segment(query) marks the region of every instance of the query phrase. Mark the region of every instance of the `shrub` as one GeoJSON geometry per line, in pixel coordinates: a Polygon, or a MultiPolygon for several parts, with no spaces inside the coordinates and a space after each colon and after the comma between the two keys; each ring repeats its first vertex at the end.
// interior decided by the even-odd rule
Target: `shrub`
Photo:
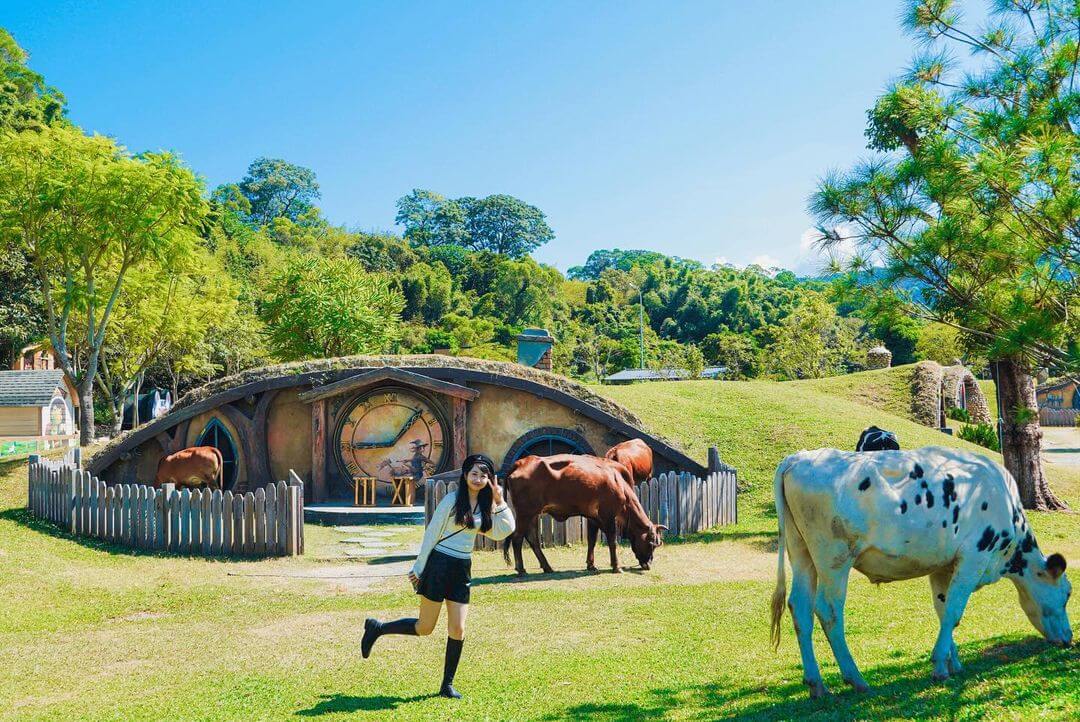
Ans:
{"type": "Polygon", "coordinates": [[[971,418],[969,413],[966,409],[959,407],[952,407],[947,410],[947,417],[953,420],[960,421],[964,423],[971,423],[971,418]]]}
{"type": "Polygon", "coordinates": [[[965,440],[979,445],[994,451],[1000,451],[1000,447],[996,430],[992,424],[976,424],[962,427],[958,433],[958,437],[965,440]]]}

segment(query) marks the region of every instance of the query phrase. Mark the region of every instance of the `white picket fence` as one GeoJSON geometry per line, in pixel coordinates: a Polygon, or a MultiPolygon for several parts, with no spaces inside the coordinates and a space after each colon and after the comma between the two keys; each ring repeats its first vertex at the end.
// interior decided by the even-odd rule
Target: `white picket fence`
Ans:
{"type": "MultiPolygon", "coordinates": [[[[687,473],[667,473],[636,485],[637,495],[650,520],[668,526],[668,536],[682,536],[717,526],[737,523],[737,473],[733,470],[713,472],[703,479],[687,473]]],[[[587,523],[584,517],[572,517],[564,522],[559,522],[544,513],[538,520],[541,547],[563,546],[587,542],[587,523]]],[[[457,488],[457,482],[447,482],[428,479],[426,483],[425,504],[425,523],[429,522],[436,506],[446,494],[457,488]]],[[[475,549],[495,550],[498,544],[478,534],[475,549]]],[[[511,494],[507,500],[513,506],[511,494]]]]}
{"type": "Polygon", "coordinates": [[[157,488],[141,484],[110,485],[73,465],[32,458],[28,473],[28,508],[35,516],[52,522],[74,535],[93,538],[136,549],[155,550],[200,556],[247,557],[292,556],[302,554],[304,550],[302,481],[290,470],[290,482],[280,481],[246,494],[205,490],[178,490],[170,483],[157,488]]]}

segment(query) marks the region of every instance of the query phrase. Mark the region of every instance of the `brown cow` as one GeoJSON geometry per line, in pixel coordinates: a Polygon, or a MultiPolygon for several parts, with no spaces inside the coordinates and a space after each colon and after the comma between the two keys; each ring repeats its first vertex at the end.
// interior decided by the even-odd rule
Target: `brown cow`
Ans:
{"type": "Polygon", "coordinates": [[[653,451],[642,439],[629,439],[610,448],[604,457],[621,463],[631,470],[634,483],[639,483],[649,480],[653,474],[653,451]]]}
{"type": "Polygon", "coordinates": [[[159,487],[165,483],[172,483],[181,488],[195,488],[206,487],[212,489],[223,489],[223,460],[220,450],[211,446],[200,446],[187,448],[161,458],[158,465],[154,486],[159,487]]]}
{"type": "Polygon", "coordinates": [[[527,456],[517,461],[505,481],[517,518],[516,531],[504,542],[504,558],[509,565],[509,548],[513,545],[516,571],[520,575],[526,574],[522,557],[522,540],[527,540],[545,574],[553,571],[540,547],[536,523],[540,514],[547,513],[560,522],[574,516],[584,516],[589,522],[589,542],[586,568],[595,572],[594,551],[599,529],[606,534],[610,552],[612,572],[620,572],[616,549],[619,536],[627,537],[642,569],[648,570],[656,547],[662,544],[661,532],[667,528],[649,521],[635,494],[630,470],[618,462],[593,456],[560,454],[546,457],[527,456]]]}

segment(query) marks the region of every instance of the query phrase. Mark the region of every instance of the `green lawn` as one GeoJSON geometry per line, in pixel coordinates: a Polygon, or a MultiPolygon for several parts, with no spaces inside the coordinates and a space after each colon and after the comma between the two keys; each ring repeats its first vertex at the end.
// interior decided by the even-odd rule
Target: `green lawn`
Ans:
{"type": "MultiPolygon", "coordinates": [[[[356,649],[364,616],[411,616],[416,602],[403,578],[382,576],[387,565],[329,559],[336,543],[331,530],[309,527],[308,558],[258,562],[217,562],[137,554],[69,538],[26,517],[24,467],[19,462],[0,462],[0,710],[2,717],[65,719],[387,719],[713,719],[743,716],[759,719],[842,719],[935,717],[943,719],[1075,718],[1080,712],[1080,653],[1050,648],[1035,637],[1007,581],[977,593],[957,633],[965,674],[943,685],[931,683],[928,657],[937,628],[927,583],[921,580],[877,587],[855,574],[849,595],[848,634],[851,647],[874,692],[859,696],[843,688],[823,637],[816,641],[825,676],[836,695],[823,703],[808,701],[788,618],[779,654],[768,648],[767,609],[775,572],[775,521],[771,507],[771,472],[783,454],[825,444],[851,447],[861,429],[873,422],[898,431],[905,445],[950,442],[950,438],[874,408],[802,384],[684,382],[598,389],[644,416],[656,430],[682,443],[698,459],[715,443],[748,485],[740,501],[741,524],[660,548],[652,572],[585,574],[581,548],[554,550],[549,557],[560,574],[516,580],[495,554],[479,554],[474,564],[474,600],[458,686],[468,697],[457,703],[429,696],[438,686],[446,628],[427,639],[384,638],[368,661],[356,649]],[[365,589],[335,578],[294,578],[327,570],[371,576],[365,589]]],[[[1042,547],[1080,559],[1080,517],[1034,515],[1042,547]]],[[[1080,507],[1078,476],[1055,467],[1052,480],[1058,493],[1080,507]]]]}

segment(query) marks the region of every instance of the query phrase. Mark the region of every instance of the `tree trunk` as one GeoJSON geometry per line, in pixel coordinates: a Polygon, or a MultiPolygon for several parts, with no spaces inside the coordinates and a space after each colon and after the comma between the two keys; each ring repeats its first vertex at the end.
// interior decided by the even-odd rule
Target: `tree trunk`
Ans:
{"type": "Polygon", "coordinates": [[[137,428],[140,424],[141,421],[139,411],[139,397],[141,389],[143,377],[141,373],[136,376],[134,391],[134,398],[132,422],[132,429],[137,428]]]}
{"type": "Polygon", "coordinates": [[[80,403],[80,446],[88,446],[93,444],[95,438],[93,388],[93,378],[87,374],[78,388],[80,403]]]}
{"type": "Polygon", "coordinates": [[[1043,511],[1068,509],[1067,505],[1057,498],[1050,489],[1044,473],[1040,454],[1042,434],[1039,424],[1035,386],[1034,380],[1026,364],[1016,358],[992,362],[992,366],[996,371],[996,384],[1002,418],[1002,451],[1005,466],[1015,479],[1024,508],[1043,511]]]}

